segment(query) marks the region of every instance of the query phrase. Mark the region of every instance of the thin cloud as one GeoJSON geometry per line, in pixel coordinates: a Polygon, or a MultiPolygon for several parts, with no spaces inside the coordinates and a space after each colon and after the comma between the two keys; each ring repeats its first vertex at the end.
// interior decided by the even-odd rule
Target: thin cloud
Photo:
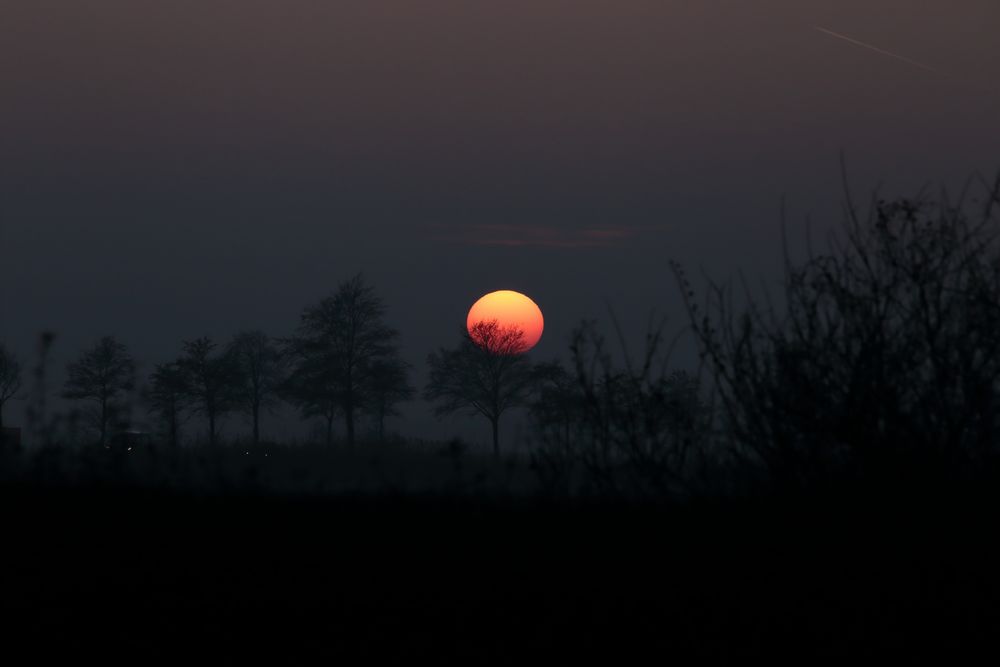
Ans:
{"type": "Polygon", "coordinates": [[[633,238],[649,228],[625,227],[589,227],[580,229],[530,225],[482,224],[471,225],[435,226],[435,233],[432,237],[434,241],[474,246],[573,248],[597,248],[619,245],[633,238]]]}

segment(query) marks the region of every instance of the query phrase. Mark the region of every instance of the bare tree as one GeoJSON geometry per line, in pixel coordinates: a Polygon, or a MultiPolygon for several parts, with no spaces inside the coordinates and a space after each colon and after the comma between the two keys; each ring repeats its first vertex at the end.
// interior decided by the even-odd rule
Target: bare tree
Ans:
{"type": "Polygon", "coordinates": [[[180,426],[184,410],[188,404],[190,393],[187,374],[177,363],[158,364],[150,378],[150,385],[146,391],[146,400],[152,410],[158,415],[166,429],[169,442],[172,447],[178,446],[180,439],[180,426]]]}
{"type": "Polygon", "coordinates": [[[246,331],[236,335],[231,342],[227,351],[234,364],[236,373],[235,397],[237,408],[252,418],[253,440],[255,444],[260,443],[260,421],[262,412],[274,406],[278,400],[278,390],[283,380],[284,358],[280,350],[265,333],[258,331],[246,331]]]}
{"type": "Polygon", "coordinates": [[[124,345],[111,336],[105,336],[92,348],[84,352],[79,360],[68,366],[68,378],[65,384],[63,396],[70,399],[88,401],[94,404],[93,409],[88,412],[99,433],[99,443],[103,446],[107,444],[108,432],[113,420],[118,417],[122,406],[117,400],[135,387],[135,362],[124,345]]]}
{"type": "Polygon", "coordinates": [[[236,376],[235,366],[230,356],[215,353],[217,345],[206,337],[183,342],[184,354],[177,363],[186,375],[186,385],[193,410],[205,416],[208,423],[208,432],[209,444],[213,446],[218,443],[218,423],[222,415],[232,410],[235,404],[234,391],[236,376]]]}
{"type": "Polygon", "coordinates": [[[408,365],[400,359],[394,356],[373,363],[370,370],[369,403],[369,411],[374,419],[379,441],[384,441],[385,433],[385,422],[388,417],[399,415],[396,406],[402,402],[411,400],[414,394],[414,389],[408,379],[408,365]]]}
{"type": "Polygon", "coordinates": [[[307,406],[311,413],[320,407],[323,415],[333,415],[332,407],[343,416],[348,445],[355,443],[355,425],[357,413],[370,409],[372,372],[378,363],[393,359],[396,354],[398,332],[384,323],[385,308],[382,301],[366,283],[362,275],[358,275],[340,284],[335,294],[304,310],[297,333],[288,343],[288,348],[296,364],[291,395],[297,396],[300,406],[307,406]]]}
{"type": "Polygon", "coordinates": [[[0,428],[3,428],[3,411],[4,407],[8,401],[16,396],[22,387],[22,371],[21,366],[16,357],[0,343],[0,428]]]}
{"type": "Polygon", "coordinates": [[[333,444],[333,425],[339,414],[341,384],[333,369],[324,364],[321,356],[301,351],[297,353],[294,341],[290,341],[289,354],[296,354],[294,367],[279,388],[282,398],[297,407],[302,417],[306,419],[319,418],[323,420],[327,445],[333,444]]]}
{"type": "Polygon", "coordinates": [[[35,442],[45,445],[51,445],[54,440],[54,425],[47,412],[47,401],[48,395],[47,382],[50,354],[56,338],[54,333],[50,331],[45,331],[39,334],[36,361],[32,369],[32,386],[28,398],[25,413],[26,429],[35,442]]]}
{"type": "Polygon", "coordinates": [[[472,414],[483,415],[491,424],[494,455],[499,456],[499,425],[502,415],[511,408],[526,405],[534,383],[533,365],[525,354],[527,349],[523,330],[515,326],[503,327],[496,319],[475,323],[469,332],[463,332],[463,339],[457,348],[442,349],[429,355],[430,377],[424,392],[426,400],[437,403],[435,414],[442,416],[465,410],[472,414]]]}

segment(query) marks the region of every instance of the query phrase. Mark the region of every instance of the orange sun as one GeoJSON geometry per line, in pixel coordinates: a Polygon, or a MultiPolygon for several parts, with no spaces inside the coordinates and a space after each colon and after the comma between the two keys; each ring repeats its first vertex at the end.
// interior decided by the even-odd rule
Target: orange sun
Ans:
{"type": "Polygon", "coordinates": [[[471,335],[473,326],[478,323],[494,320],[503,328],[516,327],[524,333],[524,352],[535,346],[541,338],[544,327],[543,315],[536,303],[523,294],[509,290],[500,290],[485,295],[473,304],[467,316],[467,326],[471,335]]]}

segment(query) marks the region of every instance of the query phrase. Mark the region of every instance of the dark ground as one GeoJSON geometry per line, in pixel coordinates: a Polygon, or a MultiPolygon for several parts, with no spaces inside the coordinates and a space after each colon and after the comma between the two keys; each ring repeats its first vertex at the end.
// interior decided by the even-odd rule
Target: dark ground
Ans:
{"type": "Polygon", "coordinates": [[[8,484],[2,489],[4,642],[10,651],[27,648],[37,664],[52,655],[121,658],[140,664],[156,659],[222,662],[268,659],[283,664],[349,656],[467,660],[604,657],[664,660],[679,656],[733,659],[782,653],[799,659],[922,656],[995,648],[1000,581],[996,498],[964,491],[906,501],[890,497],[733,500],[667,508],[415,498],[301,500],[263,496],[169,494],[114,487],[64,488],[8,484]]]}

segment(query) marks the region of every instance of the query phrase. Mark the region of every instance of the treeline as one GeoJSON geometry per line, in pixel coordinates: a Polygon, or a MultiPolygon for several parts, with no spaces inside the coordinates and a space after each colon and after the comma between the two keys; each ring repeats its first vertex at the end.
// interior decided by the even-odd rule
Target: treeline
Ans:
{"type": "MultiPolygon", "coordinates": [[[[305,420],[322,420],[327,445],[334,443],[334,423],[341,420],[347,446],[355,445],[358,420],[367,418],[378,440],[384,440],[386,420],[395,415],[400,404],[417,396],[409,377],[412,367],[399,356],[399,332],[387,324],[385,305],[361,274],[341,283],[332,295],[304,309],[293,335],[282,339],[259,331],[243,331],[222,343],[203,337],[183,341],[178,358],[156,365],[144,383],[137,378],[137,365],[127,346],[112,336],[105,336],[68,366],[61,396],[76,402],[85,440],[110,448],[131,426],[136,402],[152,416],[157,426],[157,442],[177,448],[186,418],[197,415],[204,421],[206,445],[219,445],[222,418],[236,413],[251,423],[253,444],[261,443],[261,420],[281,402],[293,406],[305,420]]],[[[443,347],[427,355],[429,379],[421,394],[441,417],[459,412],[484,418],[491,426],[493,454],[500,457],[501,418],[514,408],[526,409],[536,430],[536,464],[548,487],[568,484],[575,474],[569,451],[581,453],[588,475],[611,465],[624,453],[629,456],[629,469],[655,488],[662,488],[695,443],[707,414],[699,405],[697,381],[680,372],[653,378],[651,364],[658,351],[659,337],[649,340],[648,358],[640,375],[616,370],[593,322],[580,326],[570,348],[573,365],[534,362],[527,352],[523,330],[484,320],[463,333],[456,347],[443,347]]],[[[21,387],[21,367],[13,356],[0,348],[3,364],[0,400],[21,387]]],[[[29,421],[42,421],[39,409],[29,405],[29,421]]],[[[38,437],[43,443],[60,439],[49,432],[38,437]]]]}
{"type": "MultiPolygon", "coordinates": [[[[193,414],[204,419],[207,445],[219,445],[221,420],[233,412],[246,417],[251,424],[253,443],[261,442],[261,420],[281,401],[296,407],[305,419],[323,418],[328,443],[333,441],[333,424],[338,417],[343,420],[348,443],[354,444],[357,420],[363,415],[372,418],[381,437],[385,422],[400,402],[412,398],[414,391],[408,380],[409,366],[398,356],[398,332],[384,322],[385,309],[381,300],[360,274],[340,284],[332,295],[305,309],[293,336],[278,339],[258,330],[239,332],[224,344],[205,336],[183,341],[178,358],[155,366],[145,383],[137,379],[137,364],[128,347],[111,335],[104,337],[68,366],[61,397],[77,402],[86,432],[96,445],[109,446],[117,435],[131,427],[134,398],[153,416],[165,444],[176,447],[181,441],[183,423],[193,414]]],[[[13,355],[0,347],[0,400],[6,402],[22,388],[22,368],[13,355]]]]}
{"type": "MultiPolygon", "coordinates": [[[[865,212],[849,200],[843,225],[830,236],[828,246],[797,261],[786,251],[780,295],[761,295],[737,283],[707,282],[707,294],[700,300],[681,265],[672,266],[703,361],[698,375],[675,370],[668,364],[662,327],[651,327],[641,354],[633,357],[623,344],[609,345],[594,322],[581,323],[570,340],[568,362],[537,363],[524,353],[523,333],[492,322],[480,323],[455,346],[428,354],[429,379],[421,394],[441,416],[461,411],[479,415],[491,424],[494,452],[499,455],[501,418],[514,407],[528,410],[531,465],[546,491],[669,497],[736,491],[754,483],[783,489],[823,488],[834,483],[923,484],[996,475],[1000,440],[1000,178],[961,198],[873,200],[865,212]]],[[[398,332],[387,324],[384,304],[360,275],[342,283],[332,296],[305,310],[292,337],[276,339],[259,332],[241,332],[225,345],[201,338],[184,342],[179,358],[155,368],[142,393],[171,446],[179,442],[182,416],[197,413],[208,423],[208,442],[217,443],[219,418],[230,411],[247,415],[259,440],[261,418],[278,400],[294,405],[305,419],[322,418],[328,443],[340,418],[348,443],[355,443],[358,419],[368,418],[381,438],[386,419],[417,394],[398,350],[398,332]]],[[[96,440],[104,444],[117,421],[124,398],[135,386],[135,363],[124,346],[109,336],[70,366],[64,396],[87,403],[96,440]]],[[[0,354],[0,407],[20,388],[18,363],[7,353],[0,354]]]]}

